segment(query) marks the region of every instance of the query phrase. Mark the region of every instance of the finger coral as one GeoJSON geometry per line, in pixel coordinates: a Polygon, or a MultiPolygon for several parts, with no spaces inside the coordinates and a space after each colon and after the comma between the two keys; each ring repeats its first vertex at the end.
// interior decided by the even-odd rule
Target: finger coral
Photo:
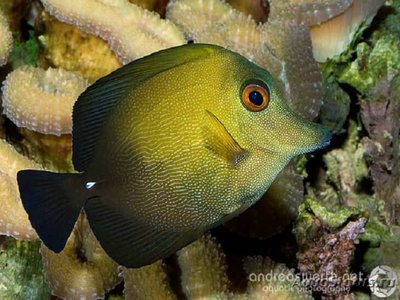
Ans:
{"type": "Polygon", "coordinates": [[[271,9],[270,16],[271,20],[280,20],[280,21],[309,26],[321,23],[343,12],[351,5],[353,0],[290,0],[286,1],[271,1],[271,9]]]}
{"type": "Polygon", "coordinates": [[[228,299],[229,291],[229,281],[226,274],[227,268],[225,257],[220,246],[212,236],[206,235],[199,240],[184,248],[178,252],[178,262],[180,266],[182,274],[182,287],[185,294],[189,299],[204,299],[208,298],[221,299],[228,299]]]}
{"type": "Polygon", "coordinates": [[[18,239],[36,239],[37,237],[36,233],[31,226],[27,214],[22,205],[19,195],[18,186],[16,177],[19,170],[24,169],[42,169],[39,165],[18,153],[13,147],[4,140],[0,140],[0,204],[1,208],[0,213],[0,234],[11,236],[18,239]]]}
{"type": "Polygon", "coordinates": [[[107,42],[95,36],[82,31],[75,26],[58,21],[55,17],[49,16],[46,12],[42,12],[39,20],[43,33],[38,37],[43,46],[43,50],[46,61],[39,66],[50,66],[64,69],[68,71],[74,71],[78,72],[85,78],[92,82],[108,74],[122,65],[116,57],[114,53],[110,48],[107,42]]]}
{"type": "Polygon", "coordinates": [[[183,0],[174,0],[169,3],[167,10],[167,18],[171,20],[183,29],[188,38],[197,42],[217,44],[235,51],[257,62],[261,58],[256,55],[261,50],[257,49],[261,41],[261,30],[251,18],[234,9],[229,5],[222,1],[216,0],[209,0],[203,1],[197,0],[193,1],[183,0]],[[213,34],[209,34],[212,30],[213,34]]]}
{"type": "Polygon", "coordinates": [[[94,299],[103,298],[106,293],[117,285],[120,281],[117,264],[110,258],[106,254],[93,234],[85,217],[82,215],[77,224],[63,251],[58,254],[54,253],[42,244],[41,251],[43,259],[45,277],[49,284],[52,294],[64,299],[94,299]]]}
{"type": "Polygon", "coordinates": [[[10,30],[9,27],[7,19],[1,9],[0,10],[0,66],[5,64],[6,62],[7,64],[8,57],[10,53],[12,44],[12,35],[10,30]]]}
{"type": "Polygon", "coordinates": [[[153,264],[136,269],[130,269],[124,268],[122,273],[124,280],[124,293],[125,299],[139,299],[146,300],[159,299],[172,300],[177,299],[169,284],[166,272],[165,271],[165,266],[161,260],[153,264]]]}
{"type": "Polygon", "coordinates": [[[22,67],[15,70],[7,76],[2,88],[3,94],[3,113],[19,127],[25,127],[31,130],[46,134],[59,135],[72,132],[72,111],[73,105],[80,93],[84,91],[87,86],[87,81],[77,74],[60,69],[52,69],[44,70],[39,68],[29,67],[22,67]]]}
{"type": "Polygon", "coordinates": [[[159,15],[150,12],[130,3],[126,0],[83,0],[75,1],[73,6],[62,0],[42,0],[46,10],[63,22],[72,24],[89,33],[94,34],[108,41],[111,47],[117,55],[121,62],[125,64],[133,60],[162,49],[187,43],[184,37],[178,28],[169,21],[161,20],[159,15]]]}

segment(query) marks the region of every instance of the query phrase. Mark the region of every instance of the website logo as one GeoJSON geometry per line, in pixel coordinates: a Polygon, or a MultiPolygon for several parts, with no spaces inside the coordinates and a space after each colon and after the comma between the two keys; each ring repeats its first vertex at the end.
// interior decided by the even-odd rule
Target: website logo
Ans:
{"type": "Polygon", "coordinates": [[[396,290],[398,284],[398,280],[397,275],[391,267],[384,265],[375,267],[370,274],[368,282],[369,282],[369,286],[373,295],[380,298],[386,298],[394,294],[396,290]]]}

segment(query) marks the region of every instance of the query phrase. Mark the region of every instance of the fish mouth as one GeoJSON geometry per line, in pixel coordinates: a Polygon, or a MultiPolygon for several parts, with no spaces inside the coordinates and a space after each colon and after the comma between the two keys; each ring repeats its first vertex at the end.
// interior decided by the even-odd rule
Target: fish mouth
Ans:
{"type": "Polygon", "coordinates": [[[332,136],[331,132],[325,127],[322,127],[323,132],[323,136],[320,143],[315,150],[318,150],[323,149],[329,146],[331,142],[332,136]]]}
{"type": "MultiPolygon", "coordinates": [[[[313,134],[303,136],[299,135],[292,138],[293,142],[286,141],[282,140],[282,135],[277,134],[272,132],[268,132],[271,136],[271,140],[280,142],[275,142],[261,145],[257,143],[257,148],[263,151],[271,153],[281,154],[285,153],[289,153],[293,156],[307,153],[323,149],[329,146],[331,141],[332,135],[329,130],[325,127],[319,124],[311,123],[314,128],[309,131],[313,134]]],[[[259,126],[260,130],[264,127],[259,126]]]]}

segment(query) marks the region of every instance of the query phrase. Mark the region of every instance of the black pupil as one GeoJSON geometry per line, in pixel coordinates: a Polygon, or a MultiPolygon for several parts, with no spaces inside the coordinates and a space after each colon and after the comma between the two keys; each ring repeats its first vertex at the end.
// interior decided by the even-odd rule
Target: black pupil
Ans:
{"type": "Polygon", "coordinates": [[[263,103],[263,97],[261,93],[257,91],[252,91],[249,95],[249,99],[251,103],[257,106],[261,106],[263,103]]]}

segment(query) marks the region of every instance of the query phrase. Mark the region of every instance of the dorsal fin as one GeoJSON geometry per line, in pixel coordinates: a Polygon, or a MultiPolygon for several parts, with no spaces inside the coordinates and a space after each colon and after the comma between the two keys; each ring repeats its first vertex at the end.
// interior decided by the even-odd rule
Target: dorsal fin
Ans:
{"type": "Polygon", "coordinates": [[[224,51],[229,52],[219,46],[203,44],[189,44],[163,50],[132,62],[120,68],[95,82],[82,93],[75,104],[73,110],[73,160],[74,166],[77,171],[82,171],[85,169],[92,158],[95,146],[105,119],[112,108],[130,92],[142,83],[156,75],[165,71],[196,60],[209,57],[218,52],[224,51]]]}

